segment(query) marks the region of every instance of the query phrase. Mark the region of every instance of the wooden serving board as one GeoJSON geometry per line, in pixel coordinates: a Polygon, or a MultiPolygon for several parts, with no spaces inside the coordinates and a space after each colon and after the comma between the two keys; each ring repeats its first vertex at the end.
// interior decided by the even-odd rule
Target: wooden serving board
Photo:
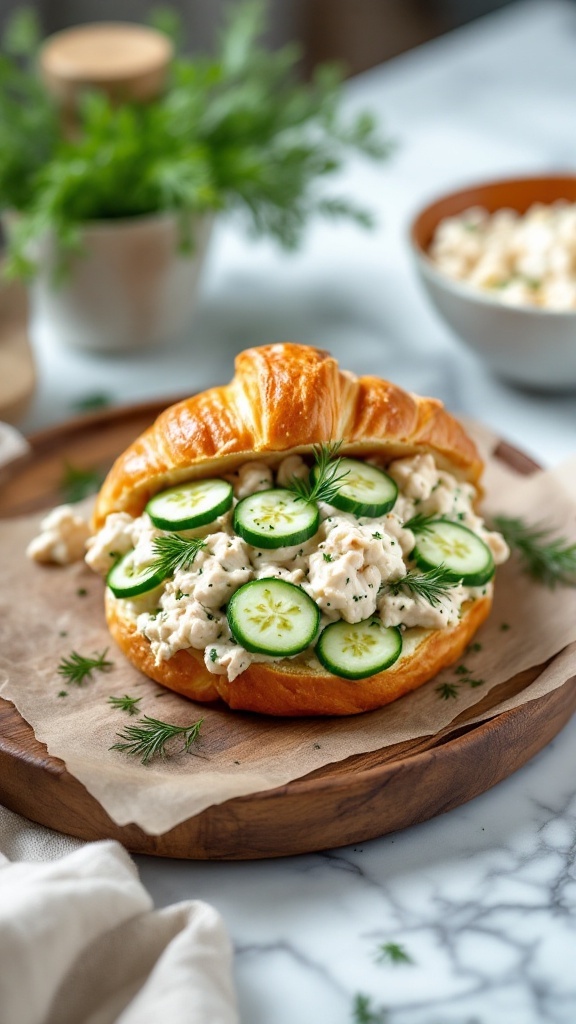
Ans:
{"type": "MultiPolygon", "coordinates": [[[[208,809],[160,836],[150,836],[135,825],[118,826],[59,759],[52,757],[11,703],[0,699],[0,802],[37,822],[87,840],[115,838],[133,852],[190,859],[248,859],[289,855],[357,843],[415,824],[456,807],[489,789],[527,762],[555,736],[576,710],[576,685],[572,679],[552,693],[479,724],[466,724],[466,713],[444,733],[354,757],[326,767],[279,788],[234,799],[208,809]]],[[[63,500],[58,488],[65,461],[82,468],[107,469],[117,454],[165,408],[166,401],[110,410],[83,417],[31,437],[32,454],[12,465],[0,488],[0,517],[12,516],[52,506],[63,500]]],[[[510,680],[486,698],[493,702],[520,689],[540,673],[541,665],[510,680]]],[[[529,473],[537,467],[527,456],[503,444],[497,454],[520,472],[529,473]]]]}

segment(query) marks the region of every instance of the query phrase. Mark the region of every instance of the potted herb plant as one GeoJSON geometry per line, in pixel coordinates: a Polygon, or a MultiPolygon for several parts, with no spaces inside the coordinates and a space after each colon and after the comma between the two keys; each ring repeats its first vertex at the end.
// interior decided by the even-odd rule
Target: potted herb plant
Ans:
{"type": "Polygon", "coordinates": [[[82,93],[76,105],[72,130],[58,103],[35,72],[38,41],[29,19],[21,17],[8,33],[0,66],[0,202],[9,226],[8,273],[29,278],[37,313],[62,342],[102,350],[119,350],[169,341],[180,335],[190,320],[201,263],[214,217],[222,211],[240,207],[255,234],[270,236],[287,249],[296,247],[312,214],[351,217],[368,226],[370,214],[339,196],[327,196],[318,183],[339,169],[348,150],[380,158],[388,148],[379,138],[372,117],[364,113],[345,120],[340,113],[340,76],[333,67],[320,66],[310,84],[296,81],[297,51],[292,45],[270,53],[258,43],[265,25],[265,5],[259,0],[248,0],[231,8],[215,57],[174,56],[164,88],[154,98],[124,100],[95,88],[82,93]]]}

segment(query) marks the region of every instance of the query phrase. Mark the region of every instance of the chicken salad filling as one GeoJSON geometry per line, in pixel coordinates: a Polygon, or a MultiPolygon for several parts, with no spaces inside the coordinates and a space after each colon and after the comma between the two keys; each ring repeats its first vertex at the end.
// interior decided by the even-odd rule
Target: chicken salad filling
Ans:
{"type": "Polygon", "coordinates": [[[275,470],[256,460],[244,464],[229,478],[230,498],[220,487],[216,518],[196,527],[178,527],[198,520],[193,509],[201,508],[205,520],[206,499],[195,484],[163,493],[163,529],[154,523],[152,502],[137,519],[123,512],[110,513],[101,531],[89,540],[86,561],[93,570],[106,577],[122,608],[149,643],[157,665],[183,650],[202,651],[207,671],[234,679],[255,662],[270,662],[293,656],[319,668],[321,663],[338,674],[360,679],[354,664],[349,669],[350,651],[371,666],[381,646],[399,648],[394,635],[407,638],[406,631],[445,629],[458,624],[464,604],[491,592],[493,568],[509,556],[502,536],[487,529],[475,511],[476,489],[437,467],[432,454],[397,459],[387,466],[348,459],[334,460],[348,470],[332,477],[332,489],[317,488],[309,525],[302,511],[307,498],[296,498],[299,533],[289,532],[294,497],[287,488],[310,479],[310,467],[300,455],[288,455],[275,470]],[[112,585],[110,570],[128,559],[131,574],[152,565],[165,538],[177,536],[188,544],[188,557],[174,562],[171,573],[157,585],[151,574],[142,593],[112,585]],[[282,624],[300,639],[294,645],[278,645],[282,624]],[[386,501],[374,505],[380,475],[385,478],[386,501]],[[357,487],[342,497],[358,466],[357,487]],[[379,507],[388,511],[364,516],[358,512],[379,507]],[[290,536],[306,537],[291,544],[290,536]]]}

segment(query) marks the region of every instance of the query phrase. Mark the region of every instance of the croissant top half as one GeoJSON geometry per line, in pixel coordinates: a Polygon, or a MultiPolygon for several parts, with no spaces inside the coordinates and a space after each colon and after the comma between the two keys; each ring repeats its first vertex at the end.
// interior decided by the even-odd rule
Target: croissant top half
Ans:
{"type": "Polygon", "coordinates": [[[184,480],[228,473],[255,456],[276,463],[289,451],[305,452],[321,442],[342,441],[341,454],[380,455],[384,461],[420,453],[433,453],[439,465],[472,484],[479,480],[483,466],[473,441],[438,400],[416,396],[389,382],[372,376],[359,377],[340,369],[336,360],[325,351],[300,344],[283,343],[244,350],[236,357],[234,378],[228,385],[212,388],[171,406],[116,460],[98,495],[93,524],[98,530],[109,513],[120,510],[139,516],[152,494],[184,480]]]}

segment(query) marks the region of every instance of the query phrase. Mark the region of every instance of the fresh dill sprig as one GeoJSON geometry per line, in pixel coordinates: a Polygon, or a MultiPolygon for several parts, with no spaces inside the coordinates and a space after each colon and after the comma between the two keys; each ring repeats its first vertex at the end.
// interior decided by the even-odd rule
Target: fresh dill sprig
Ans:
{"type": "Polygon", "coordinates": [[[115,709],[126,711],[131,717],[139,712],[138,705],[142,698],[140,697],[130,697],[128,694],[121,697],[109,696],[108,699],[108,703],[115,709]]]}
{"type": "Polygon", "coordinates": [[[67,502],[75,503],[97,492],[103,483],[104,477],[103,473],[93,468],[82,468],[74,465],[66,460],[64,464],[63,472],[59,484],[59,490],[62,496],[67,502]]]}
{"type": "Polygon", "coordinates": [[[352,1010],[352,1019],[355,1024],[386,1024],[388,1017],[387,1011],[383,1007],[375,1008],[370,997],[359,992],[354,998],[352,1010]]]}
{"type": "Polygon", "coordinates": [[[457,698],[459,689],[458,683],[452,682],[444,682],[436,687],[436,691],[441,699],[448,700],[457,698]]]}
{"type": "Polygon", "coordinates": [[[459,677],[458,680],[446,681],[438,685],[435,689],[440,698],[447,701],[458,698],[461,688],[467,685],[472,689],[477,688],[485,684],[485,680],[481,678],[474,678],[470,675],[470,671],[461,665],[454,670],[454,674],[459,677]]]}
{"type": "Polygon", "coordinates": [[[289,487],[300,498],[307,502],[325,502],[329,504],[337,493],[343,480],[348,476],[348,471],[341,471],[342,459],[336,457],[343,441],[323,443],[313,446],[313,453],[315,461],[315,468],[308,478],[303,479],[292,477],[289,487]]]}
{"type": "Polygon", "coordinates": [[[74,411],[82,413],[99,410],[110,406],[112,401],[111,397],[107,393],[101,392],[95,392],[88,394],[74,402],[72,407],[74,411]]]}
{"type": "Polygon", "coordinates": [[[182,750],[188,752],[194,742],[198,740],[203,719],[189,725],[180,726],[164,722],[146,715],[135,724],[126,726],[123,731],[116,734],[125,742],[113,744],[109,749],[121,751],[134,756],[141,756],[141,763],[147,765],[155,756],[167,757],[166,744],[176,736],[182,736],[184,741],[182,750]]]}
{"type": "Polygon", "coordinates": [[[198,538],[186,539],[175,533],[170,533],[157,538],[153,542],[153,551],[156,557],[151,564],[151,570],[162,572],[165,577],[173,576],[179,570],[185,570],[189,568],[199,551],[206,546],[206,542],[198,538]]]}
{"type": "Polygon", "coordinates": [[[421,513],[418,513],[403,524],[403,528],[408,529],[416,533],[425,533],[429,531],[431,525],[437,520],[438,516],[432,516],[421,513]]]}
{"type": "Polygon", "coordinates": [[[410,571],[404,576],[394,581],[386,583],[381,590],[396,595],[402,592],[406,592],[416,597],[420,597],[428,602],[433,607],[437,607],[443,598],[447,596],[449,590],[457,586],[460,582],[454,580],[451,574],[443,564],[421,573],[410,571]]]}
{"type": "Polygon", "coordinates": [[[375,958],[375,962],[379,964],[388,963],[395,965],[403,964],[410,965],[414,964],[413,958],[408,954],[403,946],[393,942],[381,943],[377,948],[375,958]]]}
{"type": "Polygon", "coordinates": [[[109,672],[113,667],[114,663],[106,659],[107,649],[100,654],[97,654],[93,657],[87,657],[73,651],[68,658],[62,658],[58,666],[57,673],[76,685],[80,686],[88,679],[92,679],[92,672],[96,671],[109,672]]]}
{"type": "Polygon", "coordinates": [[[494,525],[511,548],[517,551],[520,557],[522,568],[536,580],[552,588],[558,584],[576,586],[576,543],[570,543],[563,537],[554,537],[551,529],[541,525],[530,525],[520,518],[497,516],[493,518],[494,525]]]}

